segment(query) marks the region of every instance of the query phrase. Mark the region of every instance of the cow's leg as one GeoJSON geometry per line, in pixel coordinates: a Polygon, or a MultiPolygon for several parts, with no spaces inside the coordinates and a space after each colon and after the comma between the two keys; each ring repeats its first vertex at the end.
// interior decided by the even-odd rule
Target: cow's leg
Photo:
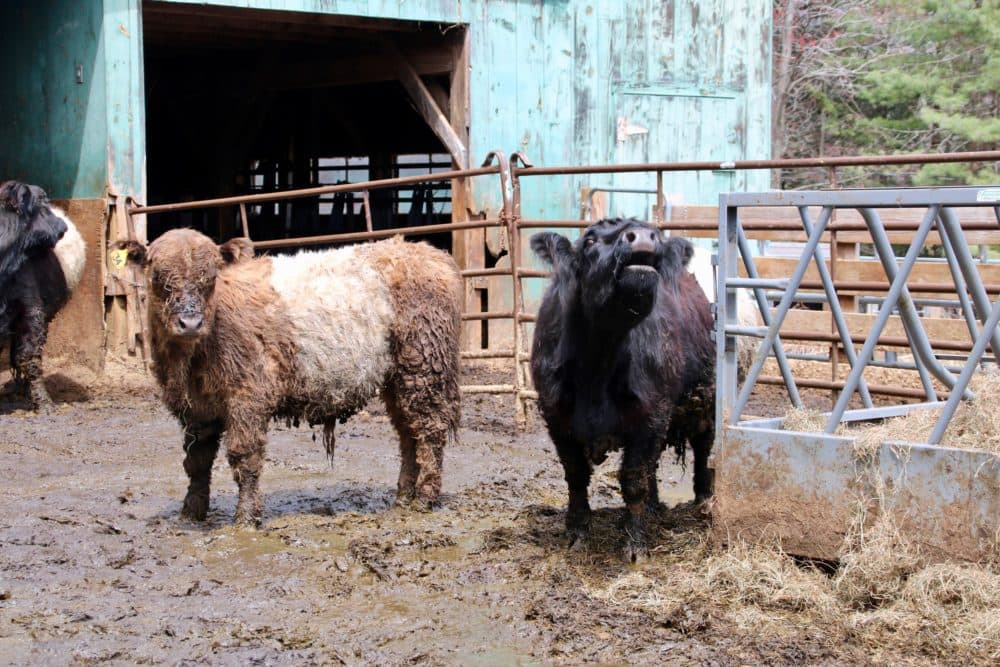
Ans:
{"type": "Polygon", "coordinates": [[[51,411],[53,403],[44,386],[42,366],[42,352],[47,336],[47,325],[44,312],[40,304],[25,309],[24,315],[17,323],[11,339],[11,359],[13,372],[23,384],[27,399],[33,408],[41,412],[51,411]]]}
{"type": "Polygon", "coordinates": [[[654,514],[659,512],[660,506],[658,491],[658,468],[660,456],[654,456],[647,466],[647,474],[648,486],[646,498],[647,506],[648,510],[654,514]]]}
{"type": "Polygon", "coordinates": [[[184,445],[185,457],[183,465],[189,479],[189,484],[181,512],[183,516],[198,521],[204,520],[210,505],[210,487],[212,466],[220,445],[221,423],[217,422],[184,424],[184,445]]]}
{"type": "Polygon", "coordinates": [[[400,439],[400,451],[401,461],[397,487],[396,506],[403,507],[409,506],[416,496],[416,485],[418,469],[416,455],[416,443],[410,432],[408,423],[401,409],[398,405],[396,397],[392,390],[383,391],[383,397],[388,413],[400,439]]]}
{"type": "Polygon", "coordinates": [[[636,562],[648,556],[648,547],[646,529],[650,480],[649,475],[651,462],[658,456],[659,448],[655,444],[646,440],[629,442],[625,445],[620,474],[621,492],[626,505],[627,513],[625,521],[625,529],[627,536],[625,551],[626,558],[631,562],[636,562]]]}
{"type": "Polygon", "coordinates": [[[255,415],[251,417],[240,418],[239,411],[234,412],[232,408],[225,436],[227,458],[239,491],[235,520],[237,525],[247,527],[255,527],[261,524],[263,506],[259,490],[259,482],[262,470],[266,437],[267,419],[255,415]]]}
{"type": "Polygon", "coordinates": [[[696,504],[707,501],[712,494],[712,482],[708,467],[708,461],[713,441],[713,429],[706,429],[691,437],[691,442],[694,454],[694,488],[696,504]]]}
{"type": "Polygon", "coordinates": [[[412,497],[411,507],[428,511],[437,504],[441,492],[444,449],[450,434],[458,427],[459,401],[457,378],[445,372],[436,372],[432,364],[423,362],[415,343],[410,348],[411,354],[400,354],[398,375],[384,393],[388,410],[400,436],[402,460],[398,496],[403,503],[409,502],[408,497],[412,497]]]}
{"type": "Polygon", "coordinates": [[[592,471],[591,465],[585,456],[584,447],[576,441],[563,435],[550,433],[564,469],[565,478],[568,486],[569,502],[566,517],[566,525],[570,546],[583,545],[589,533],[591,520],[591,510],[588,497],[588,489],[592,471]]]}

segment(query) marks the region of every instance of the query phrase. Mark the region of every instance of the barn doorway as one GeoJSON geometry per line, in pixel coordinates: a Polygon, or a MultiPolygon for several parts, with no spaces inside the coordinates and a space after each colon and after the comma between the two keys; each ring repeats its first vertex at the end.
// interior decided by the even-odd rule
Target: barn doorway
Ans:
{"type": "MultiPolygon", "coordinates": [[[[146,1],[143,5],[144,67],[147,125],[147,192],[150,205],[445,171],[454,168],[456,141],[469,145],[464,100],[452,99],[452,90],[468,90],[457,78],[466,72],[465,27],[320,14],[146,1]],[[427,118],[428,96],[451,127],[432,129],[427,118]],[[425,99],[414,99],[412,76],[420,78],[425,99]]],[[[249,232],[255,241],[365,230],[361,197],[341,194],[248,207],[249,232]]],[[[371,223],[377,229],[451,222],[452,184],[443,180],[427,187],[372,191],[370,197],[371,223]]],[[[237,207],[156,214],[146,223],[149,241],[171,228],[192,227],[220,240],[242,235],[237,207]]],[[[434,245],[451,251],[451,233],[426,236],[434,245]]]]}

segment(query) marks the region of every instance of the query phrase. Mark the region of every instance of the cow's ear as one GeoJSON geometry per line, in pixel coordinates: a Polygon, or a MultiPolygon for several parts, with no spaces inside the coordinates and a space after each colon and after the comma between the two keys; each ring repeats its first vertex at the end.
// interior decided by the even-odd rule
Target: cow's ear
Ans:
{"type": "Polygon", "coordinates": [[[575,260],[575,254],[571,243],[565,236],[552,232],[543,232],[532,235],[530,242],[531,248],[540,259],[549,264],[558,270],[572,265],[575,260]]]}
{"type": "Polygon", "coordinates": [[[113,253],[123,253],[126,261],[130,263],[134,263],[140,266],[144,266],[148,258],[146,246],[138,241],[121,241],[111,245],[113,253]]]}
{"type": "Polygon", "coordinates": [[[671,236],[665,241],[666,249],[666,268],[672,272],[687,266],[694,254],[694,248],[690,241],[684,238],[671,236]]]}
{"type": "Polygon", "coordinates": [[[0,185],[0,199],[7,208],[13,210],[19,214],[26,217],[30,217],[34,214],[36,206],[35,198],[29,185],[16,181],[9,181],[0,185]]]}
{"type": "Polygon", "coordinates": [[[238,237],[229,240],[219,246],[219,250],[226,264],[234,264],[254,258],[254,247],[252,241],[248,238],[242,237],[238,237]]]}

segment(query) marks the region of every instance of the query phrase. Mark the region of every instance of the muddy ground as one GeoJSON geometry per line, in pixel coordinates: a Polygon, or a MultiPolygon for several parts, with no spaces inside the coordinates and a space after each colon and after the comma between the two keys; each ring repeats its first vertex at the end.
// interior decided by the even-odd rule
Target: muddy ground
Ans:
{"type": "MultiPolygon", "coordinates": [[[[514,432],[510,397],[471,396],[465,401],[461,442],[446,451],[443,506],[430,514],[391,509],[398,467],[395,434],[377,404],[339,427],[336,456],[332,469],[309,428],[272,427],[262,488],[265,495],[264,527],[256,531],[234,530],[235,486],[222,456],[216,463],[210,516],[204,524],[178,518],[186,481],[181,465],[180,431],[147,385],[90,387],[50,376],[59,400],[56,413],[45,417],[0,404],[0,660],[5,664],[377,664],[793,664],[859,664],[869,659],[861,650],[828,635],[823,627],[790,628],[790,638],[765,637],[738,627],[711,608],[693,605],[666,615],[616,605],[588,593],[634,569],[622,560],[617,539],[621,508],[613,459],[602,465],[591,488],[595,535],[584,554],[567,551],[563,531],[566,488],[554,450],[536,418],[527,433],[514,432]]],[[[691,498],[691,474],[664,457],[659,490],[665,505],[657,525],[651,561],[671,558],[670,544],[704,539],[704,514],[686,504],[691,498]]]]}

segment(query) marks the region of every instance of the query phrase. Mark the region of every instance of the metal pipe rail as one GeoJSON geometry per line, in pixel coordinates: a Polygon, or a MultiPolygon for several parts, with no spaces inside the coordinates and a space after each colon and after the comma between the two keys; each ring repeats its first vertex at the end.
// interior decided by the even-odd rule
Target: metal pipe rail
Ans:
{"type": "Polygon", "coordinates": [[[402,177],[289,190],[249,195],[244,195],[176,203],[155,205],[140,205],[128,207],[128,211],[131,215],[148,214],[220,207],[243,204],[273,203],[274,202],[340,192],[361,192],[369,190],[400,187],[406,185],[474,177],[482,175],[499,174],[500,166],[483,166],[483,167],[402,177]]]}
{"type": "Polygon", "coordinates": [[[613,165],[599,165],[564,167],[528,167],[517,170],[517,176],[652,172],[748,170],[768,170],[773,169],[860,166],[879,166],[890,165],[996,161],[1000,160],[1000,151],[979,151],[951,153],[860,156],[758,160],[706,161],[613,165]]]}

